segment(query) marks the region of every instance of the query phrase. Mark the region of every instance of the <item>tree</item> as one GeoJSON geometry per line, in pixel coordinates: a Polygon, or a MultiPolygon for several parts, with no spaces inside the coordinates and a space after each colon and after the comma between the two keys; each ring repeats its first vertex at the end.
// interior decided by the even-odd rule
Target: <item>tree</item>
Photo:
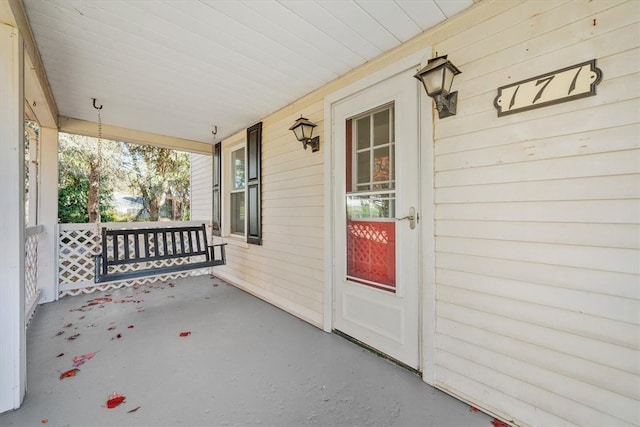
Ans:
{"type": "Polygon", "coordinates": [[[59,190],[58,194],[59,208],[58,216],[61,223],[74,223],[108,221],[113,219],[112,208],[114,179],[117,175],[117,166],[122,155],[120,145],[113,141],[103,140],[100,148],[95,138],[61,133],[59,143],[58,161],[59,165],[59,190]],[[92,199],[90,204],[90,193],[92,199]]]}
{"type": "Polygon", "coordinates": [[[101,185],[100,186],[101,178],[100,180],[101,166],[101,154],[103,142],[101,139],[96,142],[97,146],[97,149],[95,153],[92,152],[89,159],[89,188],[87,204],[88,217],[90,223],[101,222],[100,208],[99,204],[101,185]]]}
{"type": "Polygon", "coordinates": [[[129,154],[129,180],[131,188],[142,196],[144,209],[139,213],[138,218],[144,211],[148,212],[150,221],[159,221],[161,208],[167,200],[167,195],[171,201],[172,219],[184,219],[184,213],[178,218],[174,217],[174,204],[177,199],[182,211],[189,206],[189,161],[188,154],[158,147],[129,144],[121,143],[123,150],[129,154]]]}
{"type": "Polygon", "coordinates": [[[113,207],[113,196],[115,191],[126,192],[128,187],[133,191],[134,197],[139,196],[144,206],[133,219],[157,221],[162,214],[172,219],[183,220],[188,217],[190,184],[190,167],[188,154],[171,150],[107,140],[99,140],[95,138],[61,133],[59,144],[59,221],[65,223],[70,222],[77,223],[122,220],[131,220],[130,216],[123,218],[118,217],[113,207]],[[147,212],[149,217],[142,217],[147,212]]]}

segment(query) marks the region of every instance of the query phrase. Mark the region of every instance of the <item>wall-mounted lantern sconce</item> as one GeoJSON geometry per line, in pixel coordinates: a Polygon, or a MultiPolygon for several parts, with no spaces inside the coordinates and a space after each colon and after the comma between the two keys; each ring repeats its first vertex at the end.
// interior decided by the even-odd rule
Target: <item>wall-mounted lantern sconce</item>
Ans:
{"type": "Polygon", "coordinates": [[[306,151],[307,146],[311,146],[313,152],[319,151],[319,136],[312,138],[313,130],[316,126],[316,124],[301,116],[289,129],[293,131],[298,141],[302,142],[304,148],[306,151]]]}
{"type": "Polygon", "coordinates": [[[456,113],[458,91],[450,93],[450,91],[454,76],[460,73],[456,66],[447,60],[447,55],[443,55],[429,60],[426,66],[416,73],[414,77],[421,81],[428,95],[435,100],[439,118],[443,118],[457,114],[456,113]]]}

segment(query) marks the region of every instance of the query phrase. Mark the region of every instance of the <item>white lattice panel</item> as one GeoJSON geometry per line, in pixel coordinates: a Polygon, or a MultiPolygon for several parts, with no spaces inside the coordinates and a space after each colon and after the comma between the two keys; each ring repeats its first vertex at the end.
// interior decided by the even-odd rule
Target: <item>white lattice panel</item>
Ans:
{"type": "Polygon", "coordinates": [[[59,258],[59,285],[63,284],[80,283],[88,281],[93,281],[94,273],[94,266],[93,257],[100,252],[100,236],[95,224],[86,224],[86,228],[82,228],[64,229],[60,226],[59,238],[58,242],[59,246],[58,250],[59,258]]]}
{"type": "MultiPolygon", "coordinates": [[[[59,296],[86,294],[96,291],[101,291],[159,281],[204,274],[208,274],[211,269],[202,269],[189,271],[100,284],[94,283],[95,267],[95,255],[102,252],[101,241],[101,228],[105,227],[113,229],[121,228],[147,228],[161,226],[176,226],[201,225],[202,222],[147,222],[143,223],[107,223],[85,224],[60,224],[59,229],[59,279],[58,292],[59,296]]],[[[163,260],[154,262],[154,266],[166,266],[188,262],[184,260],[163,260]]],[[[124,265],[116,267],[117,271],[129,271],[139,267],[136,265],[124,265]]],[[[122,254],[123,248],[123,242],[119,242],[119,248],[122,254]]],[[[131,250],[133,242],[129,241],[131,250]]]]}
{"type": "Polygon", "coordinates": [[[34,312],[41,293],[38,287],[38,249],[39,239],[43,230],[42,226],[31,227],[26,230],[25,253],[25,321],[28,324],[34,312]]]}
{"type": "Polygon", "coordinates": [[[35,234],[27,237],[25,244],[25,299],[27,302],[34,298],[37,293],[37,271],[38,249],[38,245],[39,235],[35,234]]]}

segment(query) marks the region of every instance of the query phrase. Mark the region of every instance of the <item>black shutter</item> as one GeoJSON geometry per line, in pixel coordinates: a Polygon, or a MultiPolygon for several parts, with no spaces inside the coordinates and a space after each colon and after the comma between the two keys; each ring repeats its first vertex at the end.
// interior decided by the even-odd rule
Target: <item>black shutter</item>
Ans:
{"type": "Polygon", "coordinates": [[[213,235],[221,236],[221,141],[220,143],[215,144],[213,152],[213,181],[212,200],[213,204],[212,209],[213,235]]]}
{"type": "Polygon", "coordinates": [[[247,140],[246,144],[247,160],[247,177],[246,181],[247,189],[247,242],[253,244],[261,245],[261,151],[262,129],[262,123],[259,123],[247,129],[247,140]]]}

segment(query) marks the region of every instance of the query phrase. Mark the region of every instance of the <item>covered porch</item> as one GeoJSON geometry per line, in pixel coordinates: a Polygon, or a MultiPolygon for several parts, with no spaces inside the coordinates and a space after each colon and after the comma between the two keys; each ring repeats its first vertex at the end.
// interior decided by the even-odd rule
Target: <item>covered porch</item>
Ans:
{"type": "Polygon", "coordinates": [[[58,426],[125,425],[268,425],[288,426],[313,425],[490,426],[492,418],[427,385],[416,375],[334,334],[328,334],[212,276],[202,275],[177,280],[70,297],[40,307],[28,330],[28,394],[21,409],[0,415],[0,423],[5,427],[48,424],[58,426]],[[73,358],[90,353],[96,354],[79,366],[75,376],[60,380],[60,375],[73,367],[73,358]],[[113,391],[127,398],[124,403],[112,410],[105,407],[108,397],[113,391]],[[188,336],[180,337],[180,332],[191,332],[188,336]]]}
{"type": "Polygon", "coordinates": [[[454,0],[237,1],[209,0],[126,2],[82,0],[0,0],[0,425],[155,425],[268,424],[485,425],[492,421],[474,408],[514,426],[590,425],[638,426],[640,421],[640,59],[640,2],[633,0],[586,1],[454,0]],[[104,287],[94,286],[92,257],[100,224],[60,225],[58,199],[59,132],[174,149],[200,155],[192,174],[192,221],[209,225],[212,243],[227,242],[227,264],[192,276],[104,287]],[[442,86],[433,94],[413,77],[428,68],[450,71],[431,81],[442,86]],[[348,335],[411,369],[401,368],[341,337],[348,335]],[[294,136],[292,123],[306,123],[316,131],[307,138],[294,136]],[[127,400],[113,410],[102,407],[114,391],[127,400]],[[25,134],[25,120],[39,123],[39,135],[25,134]],[[26,207],[25,170],[29,170],[29,203],[26,207]],[[363,259],[369,270],[352,267],[363,259]]]}
{"type": "MultiPolygon", "coordinates": [[[[27,391],[37,394],[41,373],[33,363],[39,353],[33,340],[47,340],[38,332],[39,316],[70,299],[36,310],[38,304],[56,302],[60,298],[113,290],[111,286],[94,286],[92,256],[101,224],[59,224],[57,192],[59,132],[151,145],[213,156],[215,143],[242,133],[247,126],[276,111],[291,117],[299,116],[292,108],[297,100],[473,4],[470,0],[455,3],[431,1],[419,5],[363,4],[330,5],[269,3],[241,5],[230,2],[193,2],[144,10],[148,6],[123,4],[120,10],[90,2],[74,4],[12,0],[0,1],[2,60],[1,161],[2,179],[0,218],[3,244],[0,259],[0,335],[3,364],[0,373],[0,413],[20,408],[27,391]],[[28,134],[32,152],[25,167],[24,119],[39,123],[39,134],[28,134]],[[135,29],[144,20],[149,12],[155,21],[140,35],[120,27],[125,21],[135,29]],[[30,204],[25,208],[24,169],[29,169],[30,204]],[[176,19],[171,30],[165,23],[178,12],[188,19],[176,19]],[[172,36],[172,30],[186,36],[185,28],[191,31],[183,41],[172,36]],[[340,22],[347,15],[358,22],[351,26],[340,22]],[[417,16],[409,28],[405,28],[409,15],[417,16]],[[252,68],[261,65],[263,74],[257,77],[252,68]],[[166,31],[162,41],[157,39],[158,31],[166,31]],[[151,47],[139,37],[150,40],[156,47],[151,47]],[[342,34],[337,40],[332,34],[337,30],[342,34]],[[208,50],[213,42],[217,55],[208,50]],[[293,22],[293,30],[281,30],[293,22]],[[57,66],[65,61],[66,72],[57,66]],[[177,40],[177,44],[169,46],[167,40],[177,40]]],[[[236,240],[230,252],[234,267],[222,272],[221,277],[234,277],[234,284],[292,313],[327,332],[333,330],[326,316],[324,281],[325,256],[320,241],[324,233],[322,221],[295,213],[273,214],[278,208],[267,214],[277,222],[264,228],[275,237],[252,253],[268,257],[275,253],[274,269],[286,265],[285,278],[257,273],[251,278],[238,273],[246,262],[247,242],[236,240]],[[281,242],[291,232],[305,248],[287,250],[281,242]],[[294,227],[281,231],[292,214],[299,220],[294,227]],[[278,280],[300,289],[274,289],[278,280]]],[[[286,163],[288,168],[313,170],[305,191],[313,196],[302,204],[323,199],[322,152],[312,157],[302,154],[291,133],[277,148],[276,170],[286,163]]],[[[195,220],[213,227],[214,217],[210,204],[195,220]]],[[[213,178],[198,187],[211,195],[213,178]]],[[[274,157],[265,161],[265,168],[273,168],[274,157]]],[[[290,212],[300,208],[300,201],[293,201],[290,212]]],[[[316,218],[323,209],[314,209],[316,218]]]]}

